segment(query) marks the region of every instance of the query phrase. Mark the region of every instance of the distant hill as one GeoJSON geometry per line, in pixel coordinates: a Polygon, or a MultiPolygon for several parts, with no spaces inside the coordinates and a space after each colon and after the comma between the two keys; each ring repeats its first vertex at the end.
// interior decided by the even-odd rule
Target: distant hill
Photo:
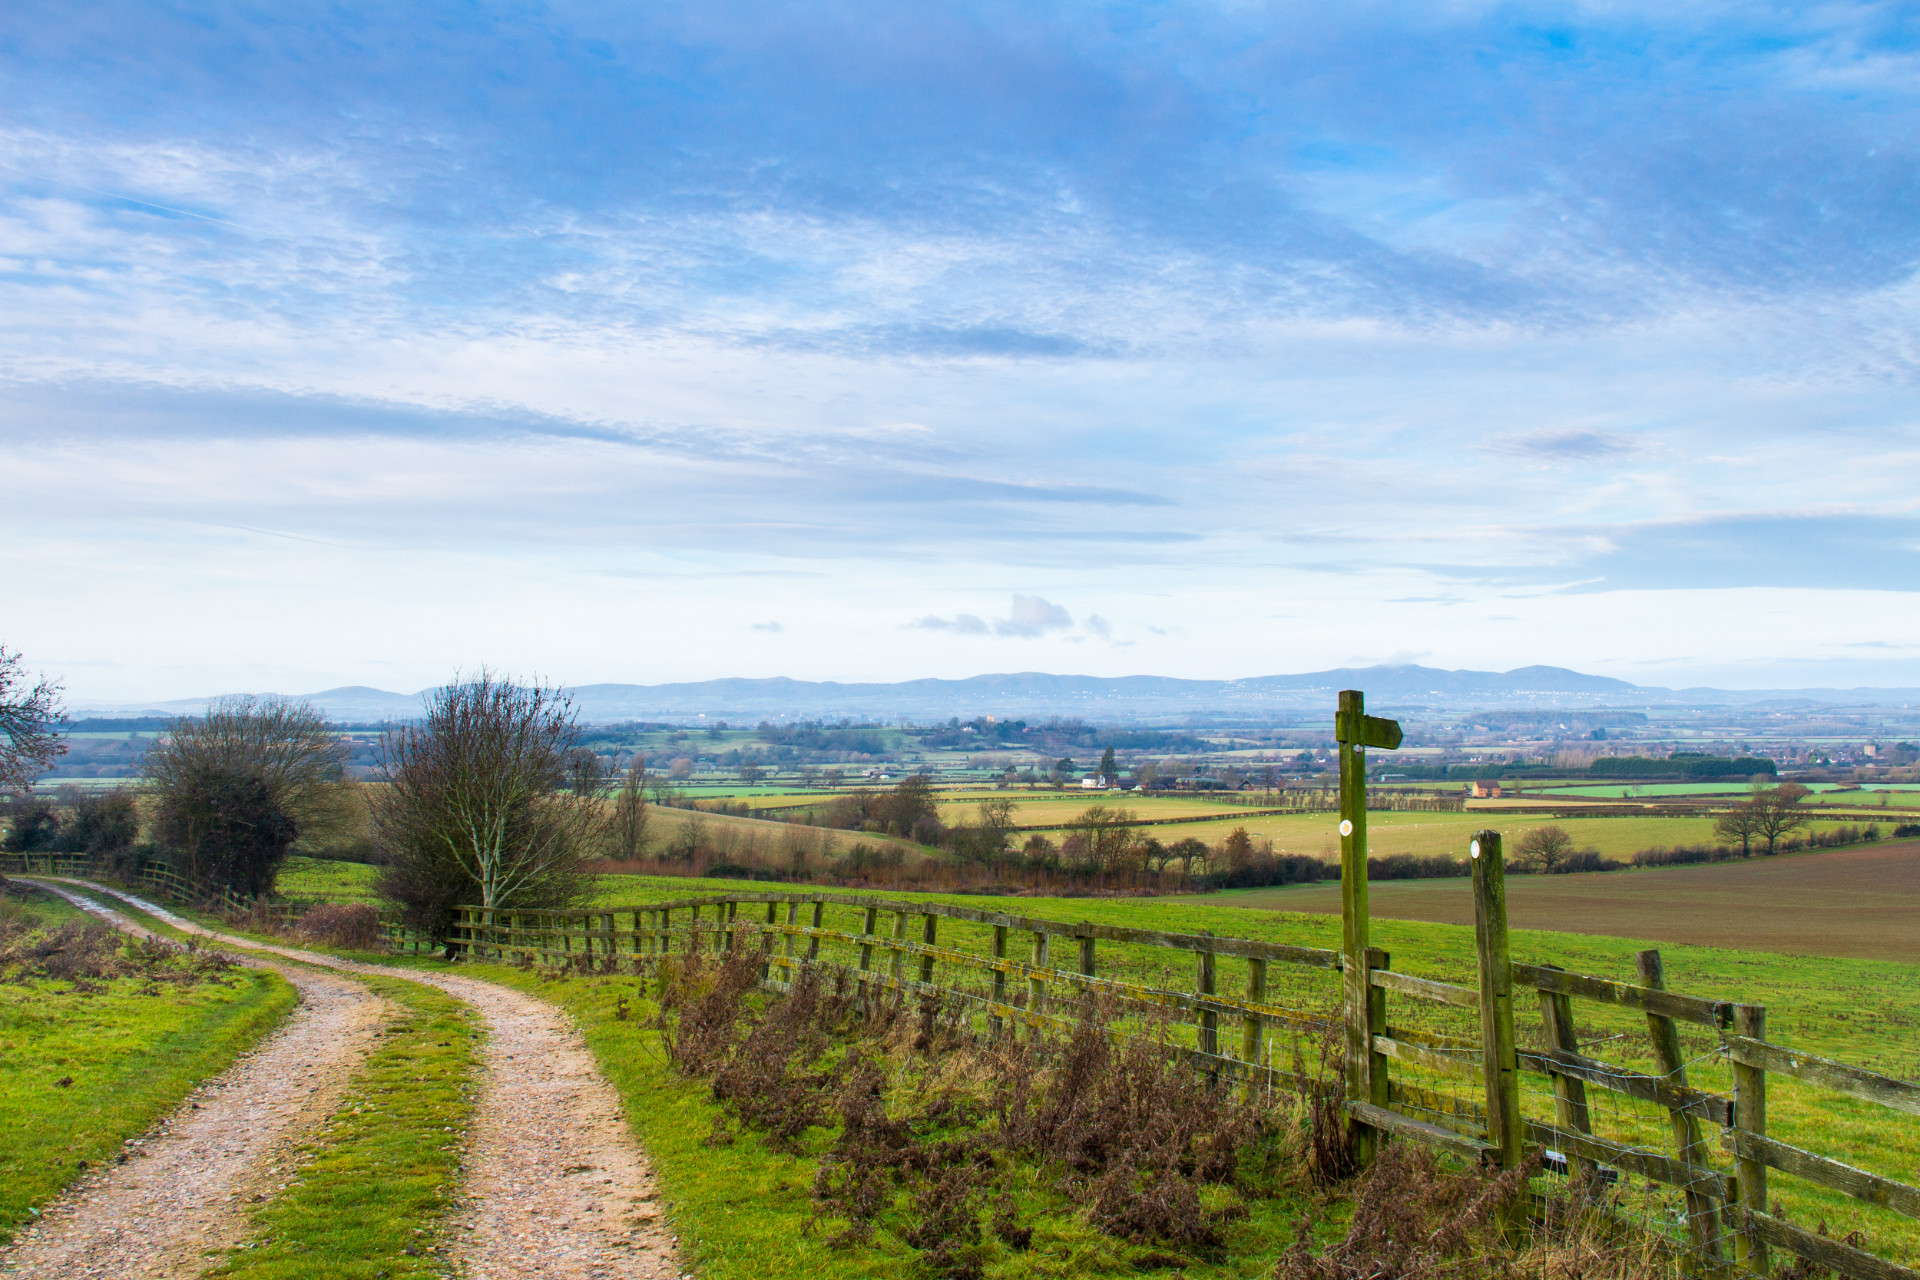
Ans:
{"type": "MultiPolygon", "coordinates": [[[[952,716],[1077,717],[1101,721],[1162,721],[1190,716],[1326,718],[1340,689],[1361,688],[1374,709],[1556,708],[1763,704],[1896,705],[1920,702],[1920,690],[1886,689],[1762,691],[1666,690],[1549,666],[1531,666],[1505,672],[1451,671],[1411,665],[1386,665],[1234,680],[1189,680],[1155,676],[1095,677],[1030,672],[886,683],[850,683],[734,678],[660,685],[594,684],[571,689],[584,719],[598,724],[634,720],[860,718],[933,720],[952,716]]],[[[351,685],[304,695],[338,722],[352,723],[411,718],[420,713],[422,696],[351,685]]],[[[209,698],[162,702],[80,705],[81,713],[124,715],[197,713],[209,698]]]]}

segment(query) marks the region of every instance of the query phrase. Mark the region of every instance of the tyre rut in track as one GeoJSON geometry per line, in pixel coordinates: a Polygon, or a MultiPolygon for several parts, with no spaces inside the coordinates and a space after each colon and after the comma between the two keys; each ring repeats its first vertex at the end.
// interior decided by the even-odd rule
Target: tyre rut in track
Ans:
{"type": "Polygon", "coordinates": [[[628,1127],[616,1092],[601,1074],[578,1031],[562,1012],[546,1001],[480,979],[367,964],[217,933],[124,891],[76,881],[121,899],[183,931],[345,972],[378,974],[431,984],[476,1008],[490,1030],[484,1051],[486,1078],[476,1107],[463,1203],[450,1220],[449,1248],[468,1280],[669,1280],[689,1274],[660,1212],[652,1171],[628,1127]]]}
{"type": "MultiPolygon", "coordinates": [[[[276,1193],[296,1171],[295,1147],[334,1111],[342,1091],[397,1010],[348,977],[238,956],[242,963],[275,970],[296,986],[301,1000],[285,1022],[223,1072],[198,1086],[157,1127],[127,1143],[117,1162],[83,1175],[10,1245],[0,1249],[0,1275],[25,1277],[132,1276],[198,1276],[221,1251],[241,1241],[249,1230],[247,1207],[276,1193]]],[[[40,883],[116,927],[139,936],[154,936],[137,923],[57,884],[40,883]]]]}

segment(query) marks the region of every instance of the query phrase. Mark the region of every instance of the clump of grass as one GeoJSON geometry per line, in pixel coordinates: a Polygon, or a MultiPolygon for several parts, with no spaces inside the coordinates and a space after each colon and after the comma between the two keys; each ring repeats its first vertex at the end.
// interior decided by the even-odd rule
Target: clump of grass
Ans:
{"type": "Polygon", "coordinates": [[[0,980],[15,984],[49,981],[69,983],[75,992],[93,995],[105,990],[104,981],[120,978],[139,978],[141,994],[156,994],[165,987],[194,986],[204,981],[228,982],[236,961],[222,952],[183,948],[160,939],[131,937],[102,922],[70,919],[53,928],[39,928],[32,917],[17,917],[0,923],[0,980]]]}

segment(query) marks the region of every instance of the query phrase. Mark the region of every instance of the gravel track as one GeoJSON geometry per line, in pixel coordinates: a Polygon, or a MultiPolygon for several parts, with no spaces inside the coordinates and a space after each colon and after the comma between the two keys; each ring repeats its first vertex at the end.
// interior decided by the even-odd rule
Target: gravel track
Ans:
{"type": "Polygon", "coordinates": [[[485,1080],[476,1107],[463,1203],[450,1220],[449,1249],[468,1280],[675,1280],[689,1274],[677,1256],[677,1243],[659,1211],[653,1175],[624,1118],[617,1092],[605,1081],[574,1024],[554,1005],[503,986],[462,976],[372,965],[218,933],[123,891],[76,880],[94,891],[117,897],[183,931],[333,970],[389,976],[430,984],[474,1006],[490,1030],[484,1051],[485,1080]]]}
{"type": "MultiPolygon", "coordinates": [[[[160,1125],[127,1143],[118,1162],[83,1175],[0,1255],[0,1273],[19,1277],[125,1276],[192,1277],[248,1233],[247,1207],[276,1193],[295,1172],[295,1147],[335,1110],[341,1091],[371,1050],[380,1030],[397,1011],[362,984],[337,975],[238,956],[242,963],[275,970],[296,986],[301,999],[284,1024],[215,1078],[201,1084],[160,1125]]],[[[61,886],[41,884],[129,934],[153,936],[133,921],[61,886]]]]}

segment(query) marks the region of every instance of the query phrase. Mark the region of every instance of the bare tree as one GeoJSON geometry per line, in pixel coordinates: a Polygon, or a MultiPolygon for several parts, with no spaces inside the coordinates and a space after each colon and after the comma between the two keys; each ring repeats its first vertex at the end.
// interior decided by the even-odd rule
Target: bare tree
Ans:
{"type": "Polygon", "coordinates": [[[647,847],[647,828],[650,816],[647,794],[648,780],[645,757],[637,753],[632,758],[614,802],[613,810],[609,823],[609,836],[614,856],[623,859],[636,859],[643,856],[647,847]]]}
{"type": "Polygon", "coordinates": [[[282,698],[241,695],[216,700],[203,716],[177,719],[144,756],[143,772],[156,803],[156,831],[181,872],[193,881],[216,875],[251,892],[271,891],[275,870],[295,839],[320,840],[340,830],[351,820],[355,784],[344,774],[345,749],[336,730],[312,704],[282,698]]]}
{"type": "Polygon", "coordinates": [[[1759,832],[1760,811],[1753,802],[1745,802],[1734,806],[1716,820],[1715,833],[1719,838],[1730,841],[1739,840],[1743,858],[1751,855],[1751,842],[1759,832]]]}
{"type": "Polygon", "coordinates": [[[1752,800],[1748,801],[1754,812],[1754,834],[1767,840],[1767,856],[1774,856],[1780,839],[1810,822],[1811,815],[1797,808],[1800,801],[1811,792],[1807,788],[1791,781],[1772,787],[1755,783],[1752,800]]]}
{"type": "Polygon", "coordinates": [[[1574,850],[1574,839],[1556,824],[1528,830],[1515,844],[1515,865],[1550,874],[1571,856],[1574,850]]]}
{"type": "Polygon", "coordinates": [[[576,746],[566,752],[566,786],[575,796],[591,799],[601,798],[610,790],[618,769],[614,761],[584,746],[576,746]]]}
{"type": "Polygon", "coordinates": [[[383,744],[382,786],[370,800],[374,831],[391,863],[380,887],[424,927],[445,928],[453,904],[443,896],[451,891],[484,908],[567,906],[585,894],[591,880],[583,868],[599,818],[599,797],[581,795],[568,788],[568,759],[578,737],[577,715],[569,697],[557,689],[500,678],[484,670],[429,694],[424,720],[390,729],[383,744]]]}
{"type": "Polygon", "coordinates": [[[22,655],[0,645],[0,737],[0,791],[28,793],[35,778],[45,772],[68,748],[58,731],[68,722],[62,704],[62,685],[41,675],[35,679],[24,669],[22,655]]]}

